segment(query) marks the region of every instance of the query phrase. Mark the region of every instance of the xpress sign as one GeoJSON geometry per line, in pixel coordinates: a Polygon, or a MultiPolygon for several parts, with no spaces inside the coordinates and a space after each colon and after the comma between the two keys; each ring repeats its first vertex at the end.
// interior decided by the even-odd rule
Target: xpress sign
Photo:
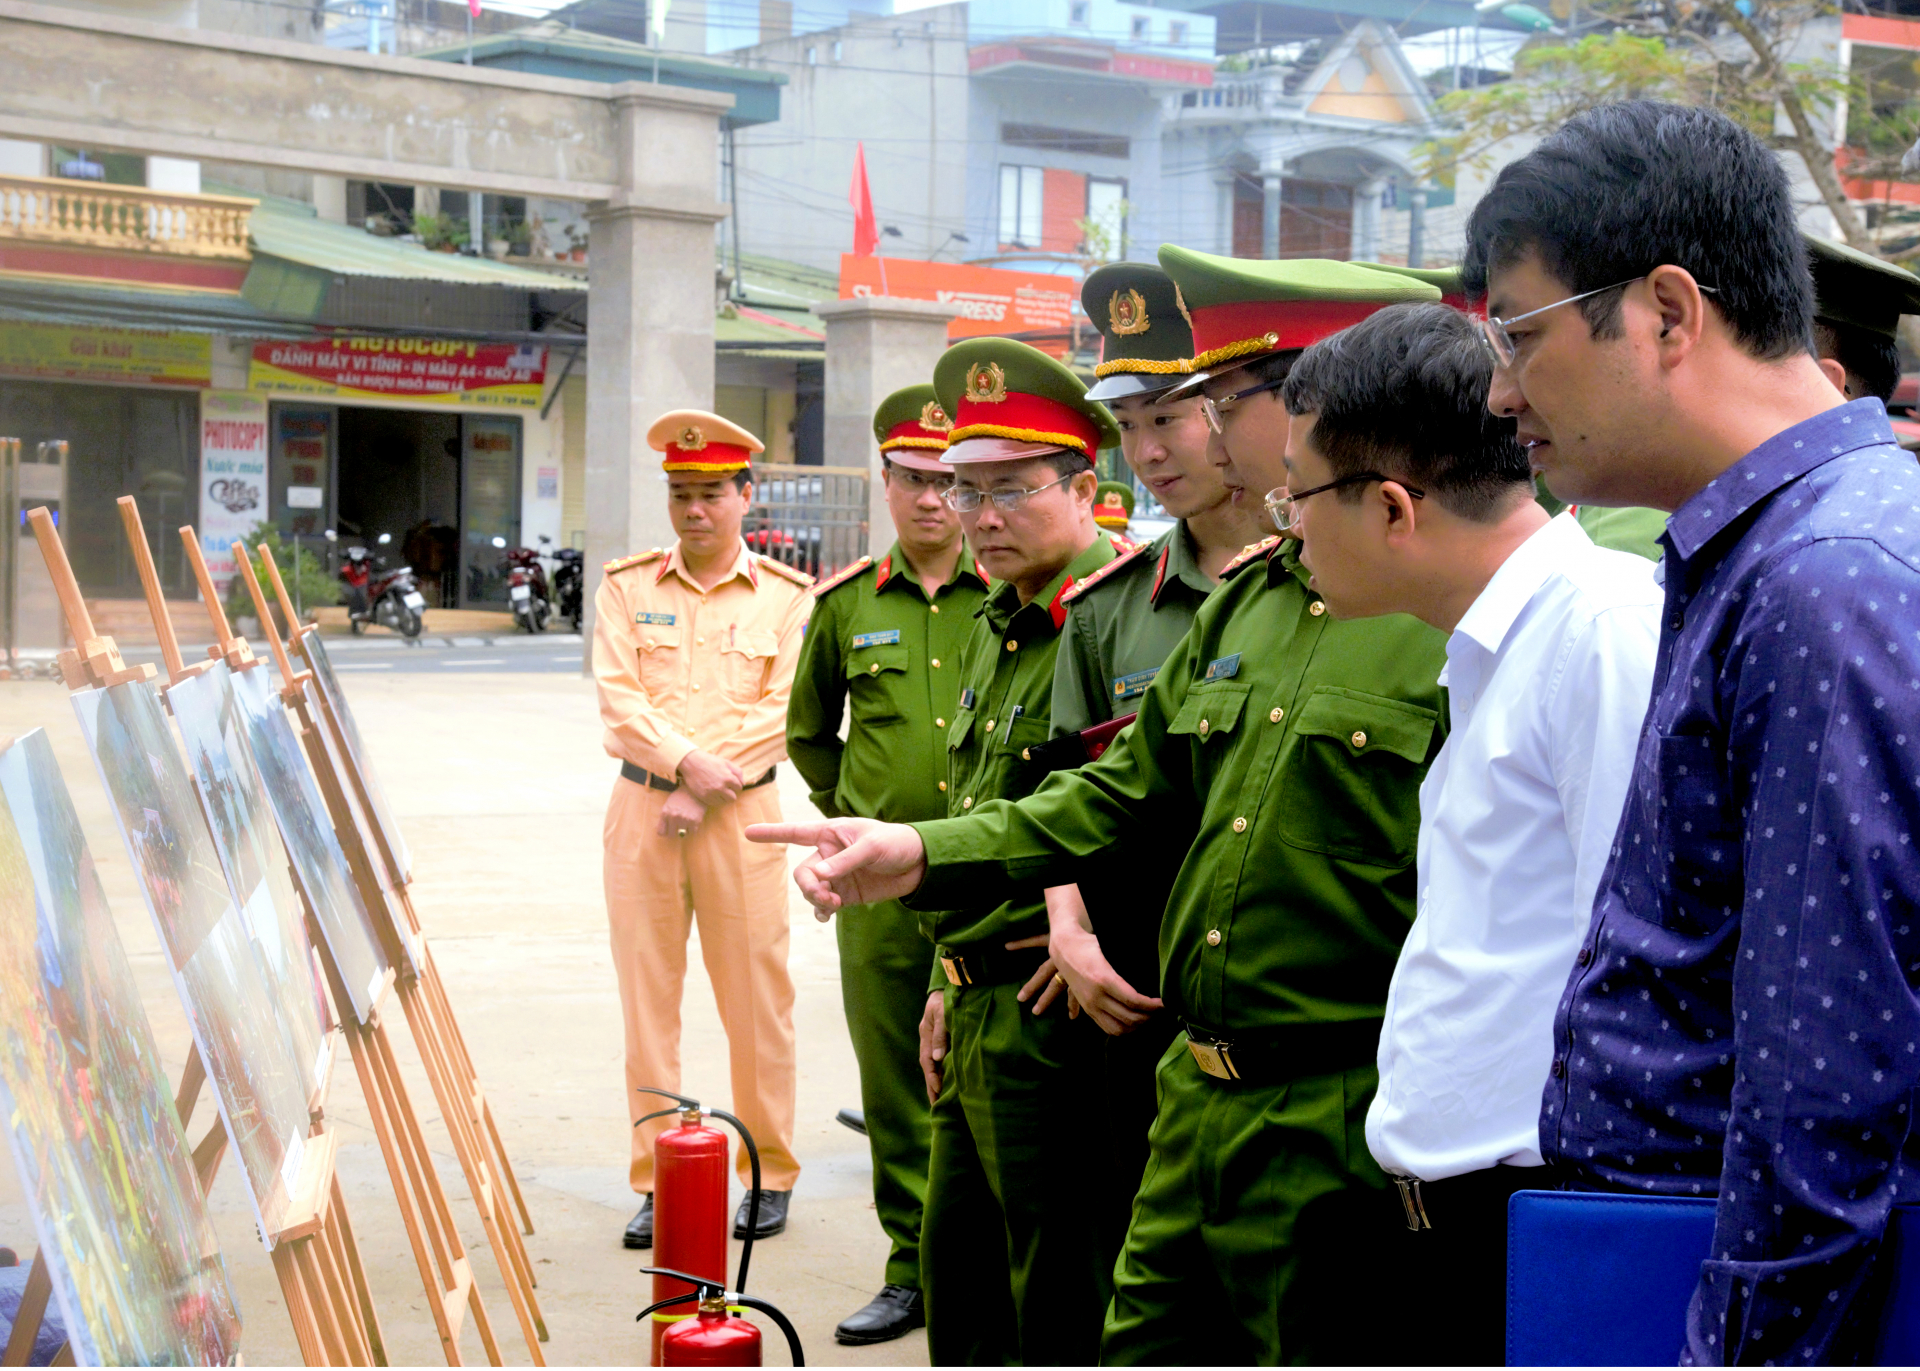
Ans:
{"type": "Polygon", "coordinates": [[[1026,337],[1039,349],[1059,355],[1065,350],[1079,288],[1078,278],[951,263],[889,258],[863,257],[844,254],[838,286],[841,298],[889,295],[895,297],[935,301],[957,306],[961,314],[949,324],[949,339],[983,335],[1012,335],[1026,337]]]}
{"type": "Polygon", "coordinates": [[[530,408],[539,406],[546,377],[547,349],[536,346],[402,338],[345,338],[301,343],[259,342],[253,346],[248,385],[249,391],[345,399],[383,399],[446,404],[477,404],[530,408]]]}

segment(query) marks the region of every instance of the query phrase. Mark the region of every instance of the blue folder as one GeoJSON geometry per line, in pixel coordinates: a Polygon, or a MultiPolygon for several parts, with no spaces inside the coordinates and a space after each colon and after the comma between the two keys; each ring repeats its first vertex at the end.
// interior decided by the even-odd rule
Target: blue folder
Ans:
{"type": "MultiPolygon", "coordinates": [[[[1716,1204],[1712,1199],[1523,1190],[1510,1197],[1506,1363],[1511,1366],[1673,1366],[1683,1347],[1686,1314],[1701,1266],[1710,1254],[1716,1204]]],[[[1920,1365],[1920,1207],[1896,1206],[1879,1260],[1890,1264],[1890,1294],[1881,1315],[1872,1361],[1877,1365],[1920,1365]]]]}

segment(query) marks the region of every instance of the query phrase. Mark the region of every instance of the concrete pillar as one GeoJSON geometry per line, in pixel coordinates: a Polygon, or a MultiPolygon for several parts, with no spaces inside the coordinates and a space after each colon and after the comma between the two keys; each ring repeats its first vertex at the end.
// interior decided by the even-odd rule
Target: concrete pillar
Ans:
{"type": "Polygon", "coordinates": [[[659,457],[646,445],[646,430],[661,413],[678,408],[713,408],[715,365],[715,224],[728,214],[717,193],[717,120],[731,104],[731,96],[637,81],[616,86],[612,97],[617,127],[616,173],[622,192],[588,208],[589,329],[585,471],[587,530],[585,594],[589,618],[604,561],[672,542],[672,533],[659,457]]]}
{"type": "Polygon", "coordinates": [[[947,323],[960,315],[957,305],[889,297],[867,297],[816,302],[812,311],[825,322],[824,443],[826,464],[869,469],[869,554],[882,555],[896,536],[886,505],[878,455],[871,428],[873,412],[887,395],[906,386],[930,382],[935,364],[947,346],[947,323]]]}
{"type": "Polygon", "coordinates": [[[1263,193],[1262,241],[1264,258],[1277,259],[1281,252],[1281,202],[1283,176],[1277,172],[1263,172],[1261,177],[1263,193]]]}
{"type": "Polygon", "coordinates": [[[1351,223],[1352,229],[1350,259],[1360,261],[1378,261],[1380,256],[1381,203],[1386,181],[1378,178],[1365,181],[1355,187],[1351,223]]]}
{"type": "Polygon", "coordinates": [[[348,217],[347,178],[315,173],[312,178],[312,196],[317,218],[324,221],[346,225],[348,217]]]}

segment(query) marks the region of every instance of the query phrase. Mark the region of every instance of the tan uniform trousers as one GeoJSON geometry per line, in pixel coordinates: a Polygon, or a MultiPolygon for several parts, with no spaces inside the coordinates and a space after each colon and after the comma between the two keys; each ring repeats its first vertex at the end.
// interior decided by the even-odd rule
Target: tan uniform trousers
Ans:
{"type": "MultiPolygon", "coordinates": [[[[743,834],[747,824],[781,819],[776,784],[745,790],[735,802],[710,808],[703,823],[688,838],[658,836],[656,826],[669,793],[617,778],[604,827],[604,875],[612,951],[624,1013],[626,1078],[631,1120],[672,1104],[661,1096],[636,1093],[640,1085],[680,1092],[680,1015],[691,921],[697,919],[702,953],[729,1046],[733,1112],[748,1126],[761,1155],[763,1188],[789,1191],[801,1170],[793,1154],[795,1087],[794,991],[788,972],[788,872],[785,847],[750,843],[743,834]]],[[[653,1140],[674,1121],[669,1116],[634,1129],[629,1182],[636,1193],[653,1191],[653,1140]]],[[[738,1175],[749,1180],[748,1154],[736,1144],[738,1175]]],[[[690,1094],[711,1103],[711,1082],[700,1082],[690,1094]]]]}

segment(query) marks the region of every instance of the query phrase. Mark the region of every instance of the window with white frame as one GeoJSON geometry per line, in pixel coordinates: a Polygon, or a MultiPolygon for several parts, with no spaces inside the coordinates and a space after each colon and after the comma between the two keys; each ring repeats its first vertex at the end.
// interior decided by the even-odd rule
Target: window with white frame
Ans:
{"type": "Polygon", "coordinates": [[[1036,249],[1041,245],[1043,233],[1043,197],[1044,173],[1042,168],[1033,166],[1003,165],[1000,170],[999,241],[1002,246],[1036,249]]]}
{"type": "Polygon", "coordinates": [[[1087,183],[1087,248],[1091,254],[1110,261],[1119,260],[1125,253],[1126,219],[1126,184],[1125,180],[1089,177],[1087,183]]]}

